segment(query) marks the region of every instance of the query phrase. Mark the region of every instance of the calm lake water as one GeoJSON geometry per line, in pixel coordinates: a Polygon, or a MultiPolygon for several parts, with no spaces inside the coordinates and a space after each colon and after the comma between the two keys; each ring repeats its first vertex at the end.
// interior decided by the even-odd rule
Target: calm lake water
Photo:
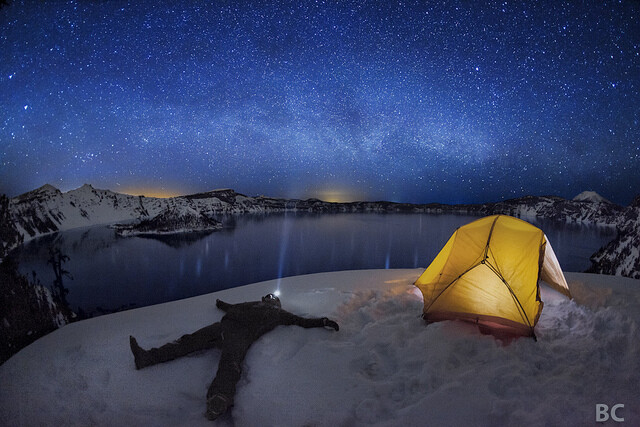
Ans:
{"type": "MultiPolygon", "coordinates": [[[[427,267],[456,228],[478,218],[474,216],[415,214],[288,214],[224,216],[225,230],[206,235],[186,235],[169,238],[118,237],[112,229],[102,226],[64,232],[31,241],[17,252],[21,271],[30,275],[34,270],[42,284],[49,286],[54,280],[53,270],[47,263],[49,247],[57,247],[71,259],[63,265],[73,276],[73,280],[65,279],[64,284],[70,291],[67,297],[73,309],[81,308],[88,313],[99,314],[98,307],[109,310],[150,305],[193,296],[260,281],[295,275],[337,270],[427,267]]],[[[539,221],[534,223],[546,233],[565,271],[583,271],[590,266],[589,256],[615,236],[615,229],[539,221]]]]}

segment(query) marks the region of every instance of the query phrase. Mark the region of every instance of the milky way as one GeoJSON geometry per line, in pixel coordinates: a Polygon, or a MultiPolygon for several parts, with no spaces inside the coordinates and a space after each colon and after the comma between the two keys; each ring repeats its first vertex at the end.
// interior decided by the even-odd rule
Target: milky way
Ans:
{"type": "Polygon", "coordinates": [[[67,191],[88,182],[97,187],[126,192],[190,193],[228,186],[248,195],[311,197],[332,194],[334,198],[453,203],[494,201],[529,194],[571,197],[584,190],[594,190],[613,201],[626,205],[640,189],[640,2],[571,1],[507,2],[463,1],[429,2],[304,1],[288,2],[201,1],[173,2],[142,1],[10,2],[0,12],[0,191],[12,196],[48,183],[67,191]]]}

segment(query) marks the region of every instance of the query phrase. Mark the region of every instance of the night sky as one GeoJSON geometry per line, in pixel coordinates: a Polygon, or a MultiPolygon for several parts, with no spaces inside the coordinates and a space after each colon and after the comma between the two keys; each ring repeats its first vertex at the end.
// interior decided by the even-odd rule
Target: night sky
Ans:
{"type": "Polygon", "coordinates": [[[317,197],[332,201],[361,200],[461,203],[494,201],[526,195],[558,195],[569,199],[584,190],[594,190],[614,202],[627,205],[640,190],[640,1],[575,1],[297,1],[293,2],[205,1],[10,1],[0,12],[0,192],[13,196],[49,183],[65,191],[89,182],[95,187],[134,194],[161,195],[185,194],[229,187],[245,194],[303,198],[317,197]]]}

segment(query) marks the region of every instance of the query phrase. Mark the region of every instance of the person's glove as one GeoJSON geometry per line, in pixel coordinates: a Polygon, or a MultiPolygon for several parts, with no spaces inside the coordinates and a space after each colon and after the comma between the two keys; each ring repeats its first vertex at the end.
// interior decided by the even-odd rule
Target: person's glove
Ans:
{"type": "Polygon", "coordinates": [[[336,322],[325,317],[322,318],[323,324],[323,326],[333,328],[335,331],[339,331],[339,326],[336,322]]]}

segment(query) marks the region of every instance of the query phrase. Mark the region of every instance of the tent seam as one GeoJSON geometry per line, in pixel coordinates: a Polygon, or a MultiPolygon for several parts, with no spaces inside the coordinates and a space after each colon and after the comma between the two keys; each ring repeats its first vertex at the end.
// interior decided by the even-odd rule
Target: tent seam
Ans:
{"type": "Polygon", "coordinates": [[[497,215],[492,224],[488,237],[485,247],[484,256],[484,258],[482,259],[486,260],[488,256],[489,245],[491,240],[494,229],[497,221],[501,216],[502,215],[497,215]]]}
{"type": "Polygon", "coordinates": [[[485,263],[489,268],[492,271],[499,277],[508,290],[511,295],[513,299],[517,304],[518,309],[521,316],[526,322],[529,327],[533,329],[533,327],[531,324],[521,303],[506,280],[493,265],[489,263],[485,263]]]}
{"type": "Polygon", "coordinates": [[[436,302],[445,291],[461,278],[470,271],[475,268],[479,266],[483,262],[480,262],[472,266],[462,273],[447,285],[431,302],[428,307],[426,307],[423,311],[424,315],[429,310],[432,305],[436,302]]]}

